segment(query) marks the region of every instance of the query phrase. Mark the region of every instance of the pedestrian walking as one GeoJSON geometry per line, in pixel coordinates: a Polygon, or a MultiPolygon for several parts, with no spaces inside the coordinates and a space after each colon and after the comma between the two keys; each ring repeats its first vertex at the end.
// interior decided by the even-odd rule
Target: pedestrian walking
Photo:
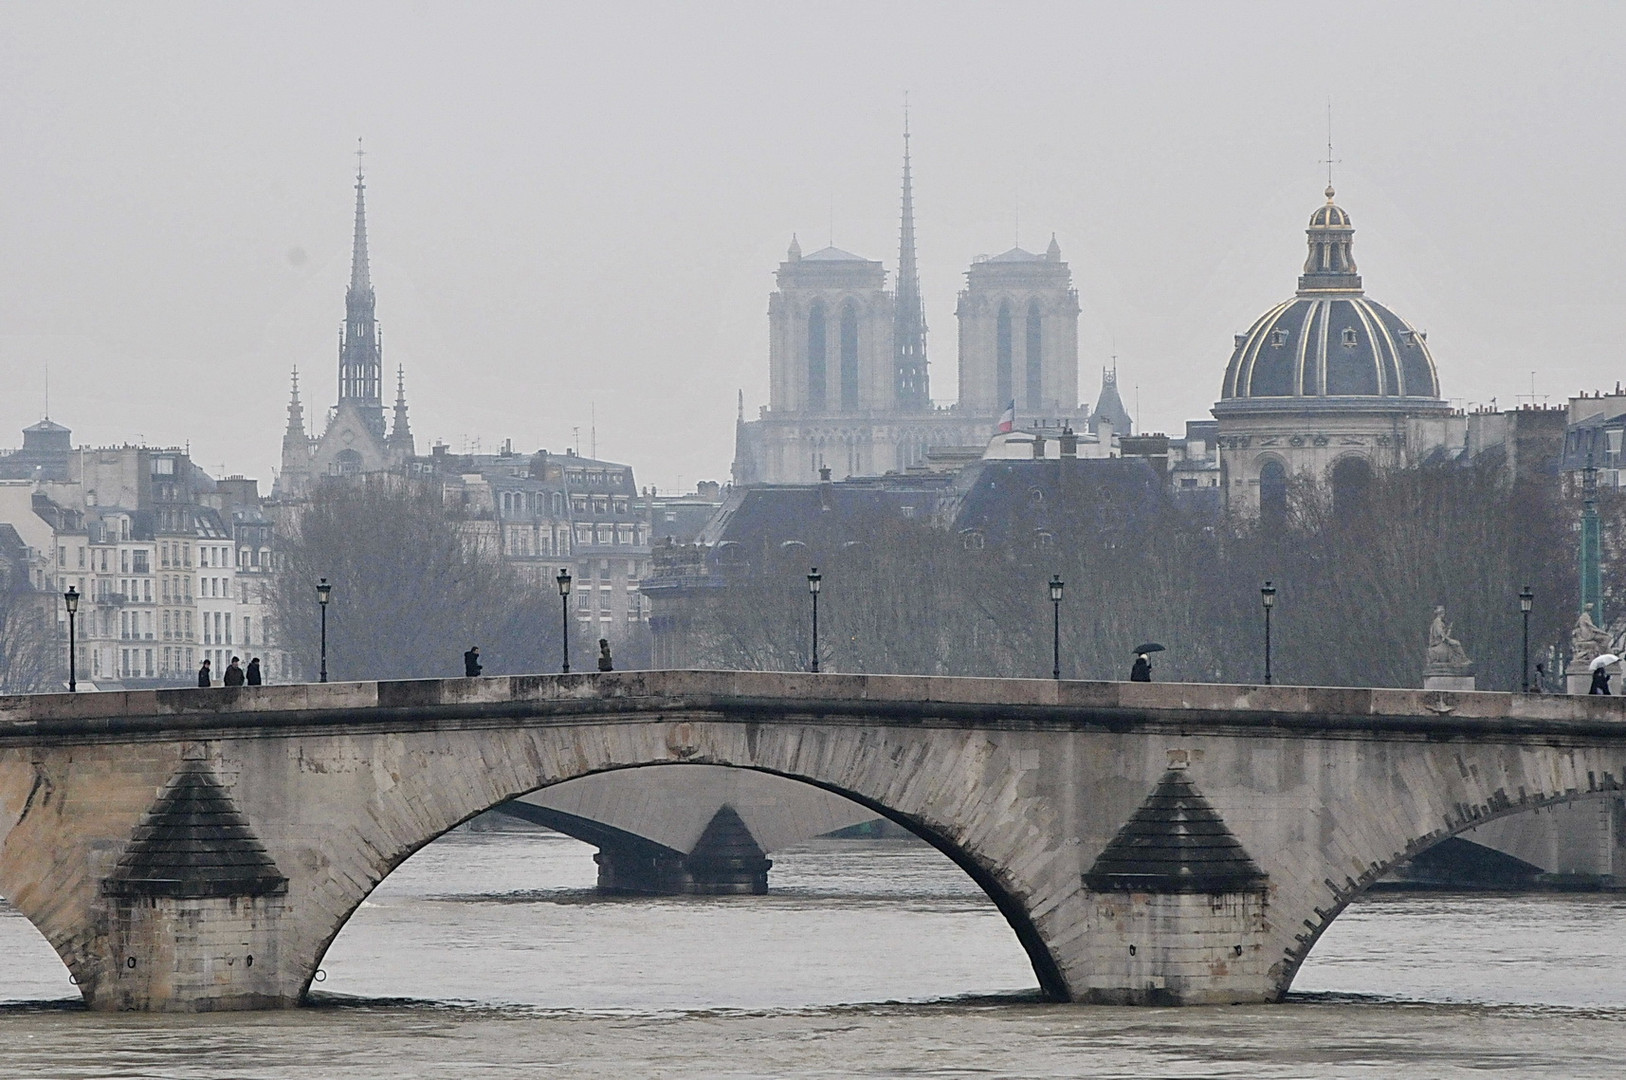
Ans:
{"type": "Polygon", "coordinates": [[[261,661],[257,656],[250,660],[245,673],[247,685],[256,686],[262,685],[261,661]]]}
{"type": "Polygon", "coordinates": [[[1544,694],[1547,692],[1546,685],[1546,674],[1544,664],[1538,662],[1535,666],[1534,678],[1532,686],[1532,692],[1538,694],[1544,694]]]}
{"type": "Polygon", "coordinates": [[[197,686],[200,688],[207,688],[211,686],[211,661],[206,658],[203,661],[199,669],[197,677],[197,686]]]}
{"type": "Polygon", "coordinates": [[[479,646],[473,646],[463,654],[465,666],[465,677],[473,678],[481,675],[483,668],[479,658],[479,646]]]}
{"type": "Polygon", "coordinates": [[[613,662],[608,640],[600,638],[599,643],[598,671],[603,672],[613,671],[613,662]]]}
{"type": "Polygon", "coordinates": [[[1130,681],[1141,682],[1151,682],[1151,666],[1147,654],[1141,653],[1136,657],[1130,676],[1130,681]]]}
{"type": "Polygon", "coordinates": [[[244,685],[245,675],[240,665],[240,657],[232,656],[222,678],[222,685],[229,687],[244,685]]]}
{"type": "Polygon", "coordinates": [[[1599,666],[1593,669],[1591,682],[1588,693],[1590,695],[1612,695],[1609,684],[1610,676],[1606,666],[1599,666]]]}

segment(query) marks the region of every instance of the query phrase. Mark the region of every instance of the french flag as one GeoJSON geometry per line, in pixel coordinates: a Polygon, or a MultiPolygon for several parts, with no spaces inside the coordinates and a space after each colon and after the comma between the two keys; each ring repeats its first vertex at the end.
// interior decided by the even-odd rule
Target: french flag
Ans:
{"type": "Polygon", "coordinates": [[[997,433],[1009,433],[1013,431],[1015,419],[1015,405],[1013,399],[999,419],[997,429],[997,433]]]}

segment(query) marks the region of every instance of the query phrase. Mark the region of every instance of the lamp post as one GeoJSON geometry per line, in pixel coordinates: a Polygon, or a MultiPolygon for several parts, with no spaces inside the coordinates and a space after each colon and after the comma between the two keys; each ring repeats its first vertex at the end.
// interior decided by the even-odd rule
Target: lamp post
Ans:
{"type": "Polygon", "coordinates": [[[64,596],[66,611],[69,620],[70,638],[69,665],[69,675],[68,688],[70,692],[76,692],[76,616],[80,598],[75,586],[70,585],[64,596]]]}
{"type": "Polygon", "coordinates": [[[811,599],[812,627],[810,671],[816,673],[820,670],[818,635],[818,600],[823,578],[815,566],[807,576],[808,586],[811,599]]]}
{"type": "Polygon", "coordinates": [[[561,600],[562,624],[562,673],[570,673],[569,652],[569,598],[572,587],[572,578],[567,567],[561,567],[555,579],[561,600]]]}
{"type": "Polygon", "coordinates": [[[1522,658],[1522,672],[1521,687],[1523,692],[1528,693],[1530,688],[1529,677],[1529,624],[1530,616],[1533,606],[1533,592],[1529,586],[1525,585],[1518,596],[1523,625],[1522,658]]]}
{"type": "Polygon", "coordinates": [[[1053,605],[1053,680],[1061,680],[1059,645],[1059,610],[1063,595],[1064,583],[1059,575],[1053,575],[1049,583],[1049,591],[1050,599],[1053,605]]]}
{"type": "Polygon", "coordinates": [[[320,666],[319,681],[325,684],[328,680],[326,636],[326,613],[332,590],[332,586],[324,576],[319,582],[316,588],[321,615],[320,656],[320,666]]]}
{"type": "Polygon", "coordinates": [[[1269,686],[1272,682],[1271,655],[1271,615],[1276,596],[1276,590],[1270,581],[1266,581],[1260,591],[1264,613],[1265,644],[1264,659],[1264,683],[1269,686]]]}

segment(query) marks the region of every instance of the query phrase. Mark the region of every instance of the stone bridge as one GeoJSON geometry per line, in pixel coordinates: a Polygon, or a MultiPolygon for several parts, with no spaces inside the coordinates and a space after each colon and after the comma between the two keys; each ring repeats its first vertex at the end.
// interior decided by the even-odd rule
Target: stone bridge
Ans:
{"type": "Polygon", "coordinates": [[[473,815],[527,792],[608,770],[709,764],[764,771],[838,793],[892,819],[935,845],[974,878],[1012,925],[1046,993],[1058,1000],[1122,1004],[1278,1001],[1326,925],[1392,865],[1460,831],[1508,813],[1620,789],[1626,773],[1626,704],[1621,699],[1393,690],[673,671],[0,698],[0,892],[50,940],[93,1009],[192,1010],[297,1006],[327,948],[369,891],[415,851],[473,815]]]}

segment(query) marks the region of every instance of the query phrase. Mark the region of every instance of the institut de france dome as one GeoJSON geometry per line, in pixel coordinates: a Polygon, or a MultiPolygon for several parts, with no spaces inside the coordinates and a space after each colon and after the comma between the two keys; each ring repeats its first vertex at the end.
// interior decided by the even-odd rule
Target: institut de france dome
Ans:
{"type": "Polygon", "coordinates": [[[1332,485],[1336,497],[1367,485],[1373,466],[1397,464],[1420,450],[1416,438],[1434,425],[1416,422],[1449,414],[1425,335],[1385,306],[1366,297],[1352,253],[1353,228],[1348,214],[1334,202],[1334,189],[1329,185],[1307,228],[1309,253],[1294,296],[1263,313],[1244,334],[1239,334],[1225,374],[1221,398],[1211,410],[1218,421],[1221,483],[1231,510],[1274,515],[1284,510],[1288,478],[1301,476],[1332,485]]]}

